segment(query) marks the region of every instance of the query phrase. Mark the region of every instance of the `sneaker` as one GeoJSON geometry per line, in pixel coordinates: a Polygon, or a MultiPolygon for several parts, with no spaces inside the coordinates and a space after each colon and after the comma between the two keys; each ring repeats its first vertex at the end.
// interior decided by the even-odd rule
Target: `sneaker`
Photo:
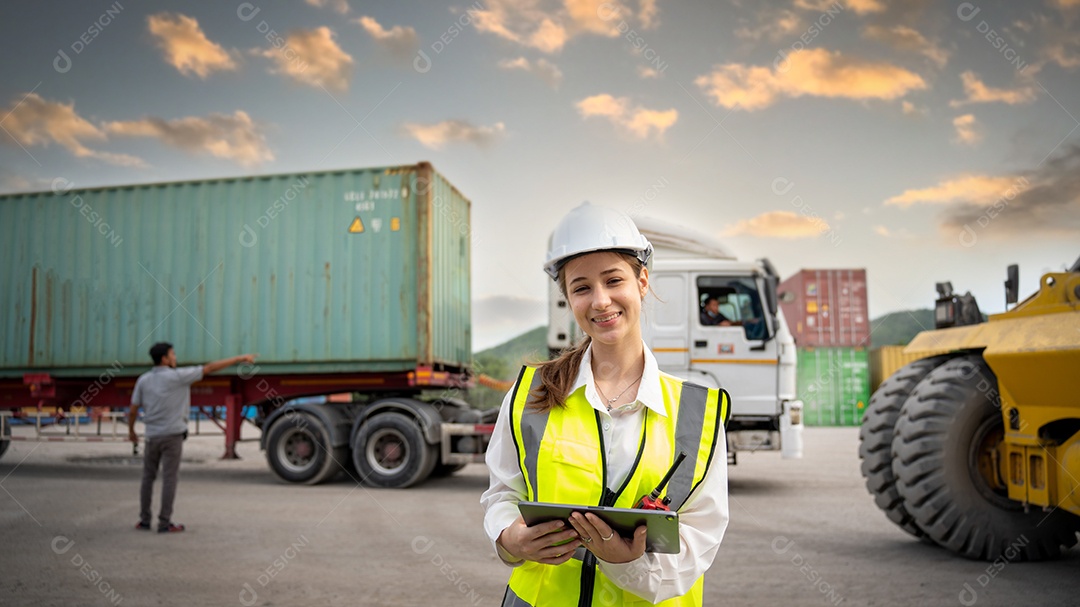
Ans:
{"type": "Polygon", "coordinates": [[[150,523],[146,522],[138,522],[135,526],[136,531],[137,530],[149,530],[152,528],[151,527],[150,523]]]}
{"type": "Polygon", "coordinates": [[[158,533],[168,533],[181,532],[185,531],[185,526],[180,524],[169,523],[168,525],[163,525],[158,527],[158,533]]]}

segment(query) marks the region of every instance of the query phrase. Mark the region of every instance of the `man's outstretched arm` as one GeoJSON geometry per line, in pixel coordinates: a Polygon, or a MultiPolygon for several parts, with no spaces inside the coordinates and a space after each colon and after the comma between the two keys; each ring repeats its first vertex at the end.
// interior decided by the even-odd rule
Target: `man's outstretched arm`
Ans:
{"type": "Polygon", "coordinates": [[[251,354],[242,355],[207,363],[203,367],[203,376],[208,375],[236,364],[245,363],[253,363],[257,355],[251,354]]]}

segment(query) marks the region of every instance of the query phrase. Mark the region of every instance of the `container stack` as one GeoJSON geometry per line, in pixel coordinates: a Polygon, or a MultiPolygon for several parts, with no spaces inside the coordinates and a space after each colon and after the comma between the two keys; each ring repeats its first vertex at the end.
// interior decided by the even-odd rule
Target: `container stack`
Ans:
{"type": "Polygon", "coordinates": [[[798,351],[797,394],[804,404],[804,422],[811,426],[856,426],[860,424],[870,393],[870,370],[868,352],[870,333],[865,269],[804,269],[781,283],[779,290],[784,314],[795,339],[798,351]]]}

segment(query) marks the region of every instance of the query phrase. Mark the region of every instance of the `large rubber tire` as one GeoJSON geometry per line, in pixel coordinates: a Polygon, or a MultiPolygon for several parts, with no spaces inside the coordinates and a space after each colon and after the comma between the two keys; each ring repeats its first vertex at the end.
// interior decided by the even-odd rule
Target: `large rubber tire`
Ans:
{"type": "Polygon", "coordinates": [[[417,421],[401,413],[387,412],[375,415],[362,424],[353,439],[353,460],[361,483],[368,486],[382,488],[406,488],[422,481],[430,475],[439,459],[437,446],[428,444],[417,421]]]}
{"type": "Polygon", "coordinates": [[[909,534],[921,539],[926,539],[926,535],[916,524],[895,487],[896,478],[892,470],[894,429],[902,406],[920,381],[935,368],[946,361],[948,357],[933,357],[915,361],[903,367],[883,382],[870,398],[860,429],[859,457],[862,461],[861,468],[862,475],[866,480],[866,486],[878,506],[888,518],[909,534]]]}
{"type": "Polygon", "coordinates": [[[268,462],[272,470],[282,479],[289,482],[314,485],[334,477],[343,470],[343,466],[347,465],[348,449],[344,447],[334,448],[330,447],[330,434],[324,424],[315,416],[305,413],[296,413],[282,416],[270,427],[266,445],[266,451],[268,462]]]}
{"type": "Polygon", "coordinates": [[[1043,560],[1060,556],[1063,547],[1068,548],[1076,544],[1078,525],[1075,517],[1059,509],[1048,513],[1034,507],[1025,512],[1022,505],[1009,499],[999,480],[992,482],[983,474],[992,474],[993,466],[979,470],[979,457],[993,451],[1003,436],[1003,425],[996,377],[980,356],[965,356],[948,361],[930,372],[904,404],[896,428],[893,469],[898,479],[896,488],[919,528],[938,544],[971,559],[1043,560]]]}

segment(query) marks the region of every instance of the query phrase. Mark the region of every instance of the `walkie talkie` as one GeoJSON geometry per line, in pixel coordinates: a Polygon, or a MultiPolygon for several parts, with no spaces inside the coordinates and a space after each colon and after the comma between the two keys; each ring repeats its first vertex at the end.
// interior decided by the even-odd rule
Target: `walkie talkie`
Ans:
{"type": "Polygon", "coordinates": [[[649,494],[642,496],[633,508],[640,509],[666,511],[670,511],[670,507],[671,497],[665,496],[661,501],[659,497],[664,488],[680,465],[686,457],[685,452],[680,452],[672,466],[661,480],[657,487],[649,494]]]}

